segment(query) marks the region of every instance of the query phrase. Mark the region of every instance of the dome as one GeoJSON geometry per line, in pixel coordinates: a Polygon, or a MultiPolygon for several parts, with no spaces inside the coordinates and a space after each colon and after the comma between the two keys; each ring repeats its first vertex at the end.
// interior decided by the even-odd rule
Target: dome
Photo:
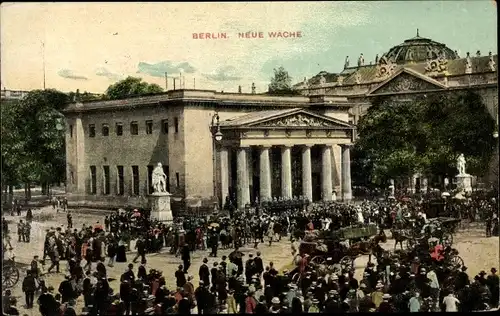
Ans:
{"type": "Polygon", "coordinates": [[[398,64],[403,64],[413,62],[425,62],[429,57],[432,59],[436,59],[441,55],[446,59],[459,59],[458,54],[449,48],[444,44],[437,42],[427,38],[420,37],[417,28],[417,36],[406,40],[402,44],[392,47],[387,53],[382,56],[398,64]]]}

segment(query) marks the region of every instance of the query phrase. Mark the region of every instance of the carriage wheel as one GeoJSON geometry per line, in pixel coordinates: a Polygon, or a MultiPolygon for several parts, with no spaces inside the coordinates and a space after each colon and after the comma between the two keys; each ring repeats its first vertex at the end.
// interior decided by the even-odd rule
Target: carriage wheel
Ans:
{"type": "Polygon", "coordinates": [[[10,288],[14,287],[17,283],[19,279],[19,271],[17,268],[13,267],[4,267],[2,284],[4,288],[10,288]]]}
{"type": "Polygon", "coordinates": [[[311,263],[312,263],[316,265],[320,265],[325,263],[326,261],[324,257],[322,256],[316,256],[312,258],[311,263]]]}
{"type": "Polygon", "coordinates": [[[416,239],[410,237],[410,238],[407,239],[406,242],[407,249],[413,249],[416,245],[417,243],[416,239]]]}
{"type": "Polygon", "coordinates": [[[340,264],[343,271],[346,271],[350,269],[354,266],[354,259],[348,256],[344,256],[340,261],[340,264]]]}
{"type": "Polygon", "coordinates": [[[443,232],[442,238],[441,239],[441,243],[442,243],[444,247],[451,247],[453,243],[453,235],[449,232],[443,232]]]}
{"type": "Polygon", "coordinates": [[[464,262],[462,258],[459,256],[453,256],[450,260],[450,262],[453,267],[460,268],[463,266],[464,266],[464,262]]]}
{"type": "Polygon", "coordinates": [[[291,280],[293,284],[298,284],[298,283],[300,280],[300,274],[301,273],[297,272],[292,276],[291,280]]]}

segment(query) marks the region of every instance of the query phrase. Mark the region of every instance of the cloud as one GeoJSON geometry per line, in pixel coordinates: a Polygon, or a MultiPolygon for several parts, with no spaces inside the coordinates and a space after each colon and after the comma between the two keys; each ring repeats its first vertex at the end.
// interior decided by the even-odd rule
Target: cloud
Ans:
{"type": "Polygon", "coordinates": [[[122,75],[109,71],[107,68],[103,67],[98,67],[100,68],[96,69],[95,75],[100,76],[106,77],[110,80],[112,80],[117,81],[122,79],[123,77],[122,75]]]}
{"type": "Polygon", "coordinates": [[[172,75],[172,73],[176,74],[181,72],[188,73],[195,73],[197,69],[188,62],[183,62],[175,64],[171,61],[165,60],[167,61],[162,61],[154,64],[150,64],[145,62],[139,62],[138,69],[137,73],[142,73],[147,74],[154,77],[165,77],[165,72],[172,75]]]}
{"type": "Polygon", "coordinates": [[[88,78],[84,76],[80,75],[76,75],[72,70],[68,69],[61,69],[58,73],[58,75],[62,77],[67,79],[78,80],[88,80],[88,78]]]}
{"type": "Polygon", "coordinates": [[[242,77],[237,75],[236,68],[232,66],[224,66],[219,68],[214,72],[207,74],[203,74],[203,76],[209,80],[216,81],[236,81],[242,79],[242,77]]]}

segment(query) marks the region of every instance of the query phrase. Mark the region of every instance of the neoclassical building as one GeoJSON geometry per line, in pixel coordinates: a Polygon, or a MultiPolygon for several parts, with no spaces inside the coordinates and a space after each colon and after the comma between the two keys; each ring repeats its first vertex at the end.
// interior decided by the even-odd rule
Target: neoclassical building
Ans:
{"type": "MultiPolygon", "coordinates": [[[[489,52],[483,55],[479,50],[475,52],[466,52],[464,56],[459,56],[458,52],[449,48],[444,44],[422,37],[417,30],[416,36],[406,40],[402,43],[391,48],[384,54],[374,56],[374,61],[366,62],[362,53],[352,64],[346,56],[343,70],[335,73],[322,72],[295,85],[294,88],[307,96],[313,96],[317,95],[343,97],[347,98],[349,102],[355,104],[349,111],[349,121],[356,125],[359,119],[370,106],[375,97],[384,97],[396,100],[406,100],[410,101],[415,98],[421,98],[431,94],[447,94],[470,89],[480,95],[489,112],[496,121],[498,130],[498,87],[497,54],[489,52]]],[[[413,177],[413,187],[422,180],[418,174],[413,177]]],[[[499,164],[497,155],[491,165],[499,164]]],[[[491,172],[490,179],[496,181],[494,172],[491,172]]]]}
{"type": "Polygon", "coordinates": [[[66,146],[67,168],[67,188],[70,198],[103,203],[110,205],[128,205],[146,206],[146,196],[152,192],[151,173],[158,162],[162,163],[167,178],[167,187],[174,201],[184,201],[190,206],[223,201],[229,196],[237,201],[239,208],[255,201],[264,201],[277,197],[290,198],[304,196],[311,200],[351,199],[350,158],[350,146],[353,142],[354,126],[348,122],[348,111],[354,105],[345,98],[316,96],[281,97],[253,94],[231,93],[197,90],[174,90],[162,94],[121,100],[78,103],[71,104],[64,110],[67,122],[66,146]]]}
{"type": "Polygon", "coordinates": [[[304,196],[313,201],[337,199],[350,200],[352,196],[350,169],[350,146],[356,139],[355,125],[368,108],[373,98],[379,96],[406,100],[432,93],[443,94],[471,88],[481,95],[491,114],[498,118],[497,56],[490,53],[483,57],[479,51],[462,56],[445,45],[420,36],[416,36],[394,47],[371,63],[366,63],[362,55],[353,67],[347,58],[343,70],[338,73],[323,72],[294,86],[302,96],[271,96],[263,94],[226,93],[202,90],[173,90],[162,94],[110,101],[80,102],[71,104],[64,110],[67,122],[66,145],[67,169],[67,187],[70,198],[117,206],[147,206],[147,195],[152,192],[151,173],[158,162],[162,163],[167,179],[167,190],[173,195],[172,200],[194,206],[224,201],[228,196],[236,200],[240,208],[254,201],[263,201],[278,197],[304,196]]]}
{"type": "Polygon", "coordinates": [[[485,104],[492,116],[496,117],[498,112],[498,104],[497,55],[489,52],[484,55],[479,51],[473,52],[466,52],[464,56],[459,56],[456,50],[452,50],[444,44],[436,42],[428,38],[421,37],[417,29],[417,35],[391,48],[385,53],[380,56],[376,55],[373,61],[367,62],[362,54],[352,63],[347,55],[343,71],[332,73],[324,71],[309,79],[305,78],[293,87],[304,95],[311,96],[318,95],[347,97],[350,102],[357,104],[349,112],[355,124],[360,116],[366,111],[374,97],[381,96],[398,99],[410,99],[432,93],[451,93],[461,90],[471,89],[481,95],[485,104]]]}

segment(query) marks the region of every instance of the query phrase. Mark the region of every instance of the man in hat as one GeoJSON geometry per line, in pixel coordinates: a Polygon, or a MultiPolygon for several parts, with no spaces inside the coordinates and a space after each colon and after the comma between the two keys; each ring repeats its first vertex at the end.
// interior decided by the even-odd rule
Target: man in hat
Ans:
{"type": "Polygon", "coordinates": [[[251,279],[255,272],[255,267],[254,262],[253,255],[251,252],[249,255],[249,259],[246,261],[245,266],[245,273],[247,285],[251,283],[251,279]]]}
{"type": "Polygon", "coordinates": [[[198,314],[204,314],[207,307],[208,301],[208,297],[209,293],[207,289],[203,280],[199,280],[199,287],[195,290],[194,294],[196,299],[197,304],[198,314]]]}
{"type": "Polygon", "coordinates": [[[35,279],[32,274],[32,273],[29,269],[26,276],[23,281],[22,286],[22,290],[25,294],[26,304],[27,308],[29,309],[33,308],[34,294],[36,290],[36,286],[35,279]]]}
{"type": "Polygon", "coordinates": [[[203,281],[205,286],[209,286],[210,284],[210,271],[208,265],[207,267],[208,259],[204,257],[203,262],[199,269],[199,279],[203,281]]]}
{"type": "Polygon", "coordinates": [[[53,293],[54,289],[51,285],[47,289],[42,292],[38,299],[39,310],[42,316],[45,316],[56,315],[59,304],[55,299],[53,293]]]}
{"type": "Polygon", "coordinates": [[[387,293],[385,295],[384,293],[382,297],[383,301],[380,304],[378,308],[378,311],[382,313],[391,313],[395,311],[393,306],[391,302],[390,303],[391,295],[387,293]]]}
{"type": "Polygon", "coordinates": [[[178,268],[179,269],[175,272],[176,284],[177,287],[183,287],[186,282],[186,279],[184,271],[183,265],[179,265],[178,268]]]}
{"type": "Polygon", "coordinates": [[[183,272],[186,273],[187,273],[189,268],[191,264],[190,251],[189,247],[186,243],[182,248],[181,253],[181,259],[183,262],[183,272]]]}
{"type": "Polygon", "coordinates": [[[254,261],[255,273],[258,274],[259,279],[261,278],[262,274],[264,271],[263,260],[262,262],[261,252],[259,251],[258,250],[256,255],[257,255],[254,259],[254,261]]]}
{"type": "Polygon", "coordinates": [[[271,307],[269,310],[270,313],[277,314],[281,312],[281,310],[280,301],[278,297],[274,297],[271,301],[272,306],[271,307]]]}
{"type": "Polygon", "coordinates": [[[141,257],[141,263],[145,264],[147,262],[146,257],[146,243],[143,237],[141,236],[140,235],[136,243],[135,248],[137,249],[137,253],[133,260],[131,261],[134,263],[136,263],[138,258],[141,257]]]}
{"type": "Polygon", "coordinates": [[[455,284],[455,291],[458,292],[458,291],[463,289],[465,286],[470,284],[470,282],[468,274],[466,273],[467,269],[466,265],[461,268],[461,272],[458,273],[457,278],[455,284]]]}
{"type": "Polygon", "coordinates": [[[490,269],[491,273],[487,278],[487,279],[486,283],[491,293],[490,306],[495,309],[498,305],[499,301],[499,288],[500,282],[499,277],[497,274],[497,269],[493,267],[493,268],[490,269]]]}

